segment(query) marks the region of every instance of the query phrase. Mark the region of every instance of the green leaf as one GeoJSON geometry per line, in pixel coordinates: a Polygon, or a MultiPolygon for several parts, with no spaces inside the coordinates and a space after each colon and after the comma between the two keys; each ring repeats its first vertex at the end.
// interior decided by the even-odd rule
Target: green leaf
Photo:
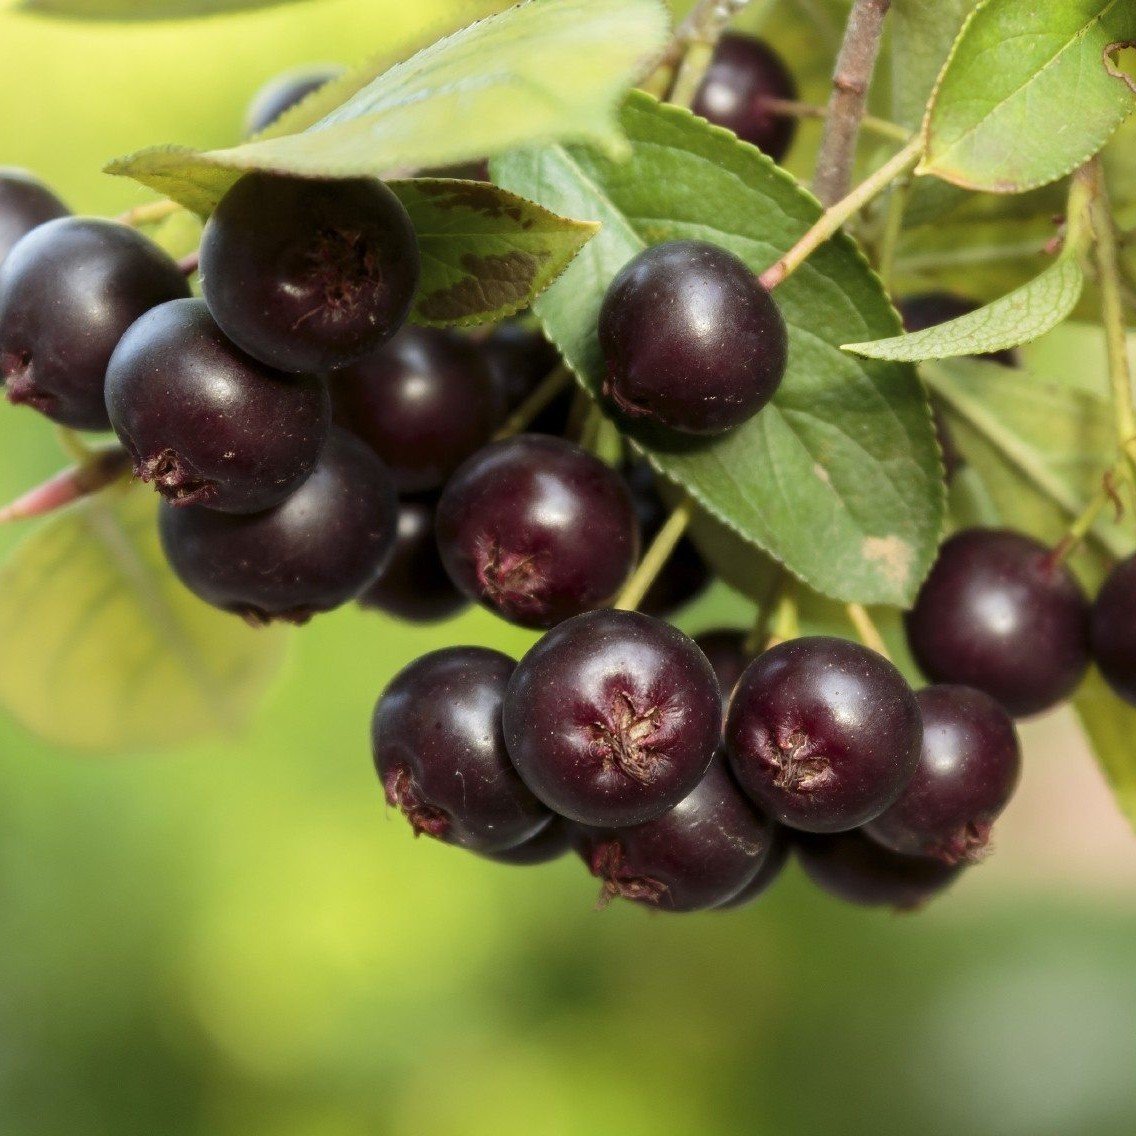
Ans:
{"type": "Polygon", "coordinates": [[[844,349],[864,357],[911,362],[962,357],[997,352],[1033,341],[1065,320],[1077,305],[1084,285],[1084,277],[1076,254],[1062,256],[1043,273],[1025,285],[987,305],[953,320],[914,333],[868,342],[844,345],[844,349]]]}
{"type": "MultiPolygon", "coordinates": [[[[944,506],[939,464],[924,393],[910,368],[855,359],[838,349],[849,338],[893,334],[899,325],[878,282],[847,237],[838,237],[822,248],[776,292],[791,333],[787,378],[771,405],[737,430],[717,440],[681,441],[633,423],[626,429],[658,470],[687,490],[701,506],[750,544],[767,551],[817,590],[841,599],[902,604],[911,600],[935,553],[944,506]]],[[[599,305],[612,278],[625,263],[649,244],[674,239],[701,238],[731,250],[758,272],[777,260],[815,221],[821,212],[815,201],[758,151],[683,111],[637,93],[630,96],[621,119],[632,148],[629,160],[618,163],[589,148],[544,147],[508,155],[494,163],[495,180],[564,214],[598,220],[605,226],[534,307],[544,326],[593,395],[599,395],[604,368],[596,332],[599,305]]]]}
{"type": "Polygon", "coordinates": [[[1094,670],[1073,700],[1073,705],[1121,809],[1136,827],[1136,748],[1132,745],[1136,734],[1136,709],[1124,702],[1112,692],[1099,674],[1094,670]]]}
{"type": "Polygon", "coordinates": [[[1129,0],[1053,0],[1043,5],[1034,0],[985,0],[966,24],[938,83],[925,125],[926,153],[917,173],[930,174],[964,187],[1013,194],[1059,179],[1095,154],[1136,105],[1136,87],[1115,68],[1108,52],[1118,44],[1136,40],[1136,6],[1129,0]]]}
{"type": "Polygon", "coordinates": [[[181,147],[152,148],[109,164],[108,172],[133,178],[205,215],[241,173],[253,169],[316,177],[382,176],[394,170],[439,167],[484,157],[514,146],[561,138],[590,141],[617,150],[620,142],[613,108],[618,98],[665,42],[668,18],[659,0],[530,0],[455,32],[391,67],[301,133],[257,138],[237,147],[204,153],[181,147]]]}
{"type": "MultiPolygon", "coordinates": [[[[978,474],[991,500],[1005,522],[1052,544],[1059,541],[1096,492],[1117,448],[1110,401],[1066,386],[1039,380],[1035,375],[985,362],[968,360],[926,365],[923,370],[941,403],[951,434],[967,464],[978,474]]],[[[1127,529],[1108,516],[1099,520],[1075,563],[1089,584],[1098,584],[1112,561],[1130,553],[1133,544],[1127,529]]]]}
{"type": "Polygon", "coordinates": [[[503,319],[530,305],[537,295],[555,279],[596,232],[596,225],[562,218],[533,203],[488,183],[437,179],[420,179],[390,183],[409,213],[417,235],[423,268],[413,316],[416,322],[437,326],[488,322],[503,319]]]}
{"type": "Polygon", "coordinates": [[[15,10],[38,15],[80,20],[126,22],[174,20],[227,14],[293,3],[297,0],[19,0],[15,10]]]}
{"type": "Polygon", "coordinates": [[[959,32],[975,5],[976,0],[892,0],[889,18],[891,75],[892,117],[895,122],[915,129],[922,123],[929,98],[959,32]]]}
{"type": "Polygon", "coordinates": [[[25,726],[56,744],[86,750],[150,749],[181,744],[218,730],[233,731],[249,719],[281,660],[285,636],[276,629],[252,630],[232,616],[204,605],[179,583],[166,564],[157,536],[157,495],[136,487],[93,497],[47,523],[22,544],[0,570],[0,701],[25,726]]]}

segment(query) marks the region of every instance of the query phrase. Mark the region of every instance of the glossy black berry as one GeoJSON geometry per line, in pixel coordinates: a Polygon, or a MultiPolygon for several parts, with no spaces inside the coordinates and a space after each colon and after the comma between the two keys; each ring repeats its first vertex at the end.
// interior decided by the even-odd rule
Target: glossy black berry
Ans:
{"type": "Polygon", "coordinates": [[[399,504],[396,543],[390,559],[379,577],[360,598],[359,603],[412,623],[430,623],[442,621],[455,615],[470,603],[455,587],[445,570],[438,552],[434,528],[434,506],[424,500],[408,499],[399,504]]]}
{"type": "Polygon", "coordinates": [[[526,783],[553,811],[580,823],[598,827],[621,827],[646,822],[678,804],[697,785],[715,753],[721,726],[720,694],[710,666],[692,641],[672,626],[636,612],[604,610],[585,614],[563,623],[543,637],[521,661],[510,682],[504,709],[505,738],[512,760],[526,783]]]}
{"type": "Polygon", "coordinates": [[[438,506],[437,535],[443,561],[452,579],[466,595],[489,606],[508,620],[530,627],[549,627],[569,617],[608,603],[628,577],[638,555],[637,526],[627,487],[619,474],[573,443],[546,436],[524,435],[489,446],[469,459],[448,482],[438,506]]]}
{"type": "Polygon", "coordinates": [[[753,658],[746,647],[747,635],[745,631],[730,629],[713,629],[697,635],[695,641],[706,656],[714,671],[722,693],[724,705],[728,705],[731,696],[744,671],[753,658]]]}
{"type": "Polygon", "coordinates": [[[657,818],[626,829],[585,829],[581,836],[581,853],[591,873],[603,881],[601,903],[618,896],[658,910],[680,912],[703,910],[729,901],[748,885],[770,855],[776,826],[757,811],[736,784],[722,758],[715,759],[698,784],[682,801],[657,818]]]}
{"type": "Polygon", "coordinates": [[[449,331],[405,326],[390,343],[362,361],[333,375],[331,384],[337,422],[363,438],[388,465],[401,494],[438,490],[465,459],[485,445],[500,425],[507,408],[479,350],[464,337],[449,331]]]}
{"type": "Polygon", "coordinates": [[[331,410],[325,383],[318,377],[289,375],[266,367],[234,346],[220,331],[202,300],[183,298],[158,306],[133,324],[116,348],[107,370],[106,397],[111,424],[133,458],[135,473],[175,505],[200,504],[227,512],[257,512],[281,503],[313,470],[329,433],[331,410]]]}
{"type": "Polygon", "coordinates": [[[559,353],[537,328],[528,326],[516,320],[510,320],[499,325],[479,345],[479,349],[508,408],[512,409],[524,400],[553,370],[559,361],[559,353]]]}
{"type": "Polygon", "coordinates": [[[781,57],[765,42],[747,35],[729,32],[721,37],[705,77],[692,102],[694,112],[715,124],[733,131],[740,138],[758,147],[779,163],[788,151],[796,131],[796,119],[768,108],[767,100],[795,100],[797,96],[796,84],[781,57]]]}
{"type": "Polygon", "coordinates": [[[274,508],[257,514],[228,514],[198,506],[179,508],[163,503],[160,510],[161,542],[173,569],[185,585],[205,601],[257,623],[279,620],[297,623],[354,599],[376,579],[395,545],[397,499],[387,470],[364,444],[345,431],[333,428],[314,472],[289,498],[274,508]]]}
{"type": "Polygon", "coordinates": [[[834,835],[794,834],[794,848],[798,861],[812,882],[833,897],[858,906],[887,907],[906,912],[916,911],[952,884],[963,870],[963,865],[951,866],[933,858],[904,856],[888,850],[858,830],[834,835]]]}
{"type": "Polygon", "coordinates": [[[1014,723],[995,700],[970,687],[942,685],[923,689],[916,694],[923,720],[923,742],[918,766],[898,799],[866,827],[865,833],[898,854],[932,856],[948,864],[977,862],[985,854],[992,825],[1009,801],[1020,774],[1020,749],[1014,723]]]}
{"type": "Polygon", "coordinates": [[[258,134],[276,121],[279,117],[329,82],[343,73],[343,67],[326,64],[306,67],[285,72],[268,81],[256,92],[246,112],[244,133],[247,137],[258,134]]]}
{"type": "Polygon", "coordinates": [[[19,240],[35,228],[48,221],[67,216],[69,211],[65,204],[44,184],[25,171],[10,167],[0,167],[0,265],[19,240]]]}
{"type": "Polygon", "coordinates": [[[101,219],[67,217],[41,224],[17,244],[0,268],[0,374],[12,403],[30,405],[56,422],[76,429],[103,430],[110,428],[103,391],[106,369],[114,348],[131,324],[153,306],[189,295],[188,286],[176,263],[154,244],[128,226],[101,219]]]}
{"type": "Polygon", "coordinates": [[[786,326],[777,305],[750,269],[732,253],[701,241],[674,241],[648,248],[623,268],[609,287],[600,312],[599,336],[606,363],[604,394],[624,413],[687,434],[717,434],[737,426],[764,408],[779,387],[785,372],[788,344],[786,326]]]}
{"type": "Polygon", "coordinates": [[[511,848],[499,852],[481,853],[488,859],[511,866],[536,866],[557,860],[575,847],[577,840],[577,827],[563,818],[554,816],[552,820],[534,836],[511,848]]]}
{"type": "MultiPolygon", "coordinates": [[[[640,602],[638,610],[661,618],[671,615],[698,597],[711,584],[710,568],[691,539],[685,535],[679,541],[640,602]]],[[[624,471],[640,527],[640,545],[644,548],[649,546],[671,513],[658,493],[656,476],[645,460],[629,463],[624,471]]]]}
{"type": "Polygon", "coordinates": [[[227,192],[206,225],[201,244],[202,287],[206,301],[221,328],[243,350],[276,369],[301,373],[323,373],[355,362],[379,348],[400,328],[410,311],[418,281],[419,258],[416,238],[408,213],[390,189],[376,179],[317,180],[248,173],[227,192]]]}
{"type": "Polygon", "coordinates": [[[716,910],[733,910],[747,905],[764,895],[780,877],[788,861],[791,848],[791,844],[787,830],[774,824],[770,850],[764,862],[753,877],[738,893],[728,900],[717,905],[716,910]]]}
{"type": "MultiPolygon", "coordinates": [[[[895,301],[906,331],[910,333],[920,331],[947,322],[952,321],[979,309],[981,304],[949,292],[928,292],[905,297],[895,301]]],[[[1017,353],[1011,349],[985,354],[980,357],[1007,367],[1018,367],[1017,353]]]]}
{"type": "Polygon", "coordinates": [[[814,832],[835,832],[855,828],[877,816],[897,798],[917,765],[922,734],[918,703],[902,675],[888,660],[856,643],[830,637],[810,637],[785,642],[765,652],[749,665],[735,689],[727,715],[725,737],[733,769],[744,789],[764,809],[789,827],[814,832]]]}
{"type": "Polygon", "coordinates": [[[1029,716],[1052,707],[1070,695],[1080,683],[1089,664],[1088,603],[1075,578],[1065,566],[1055,564],[1049,549],[1028,537],[1009,530],[970,529],[957,534],[944,543],[938,559],[907,618],[907,636],[913,653],[923,672],[934,682],[972,686],[994,697],[1015,717],[1029,716]]]}
{"type": "Polygon", "coordinates": [[[372,752],[388,803],[403,813],[415,831],[479,852],[502,852],[534,837],[552,820],[549,813],[526,788],[509,761],[501,732],[501,705],[515,661],[500,652],[477,647],[452,647],[427,654],[398,673],[377,702],[372,721],[372,752]]]}
{"type": "Polygon", "coordinates": [[[1105,678],[1115,693],[1129,703],[1136,705],[1136,557],[1132,557],[1115,566],[1106,580],[1092,608],[1091,635],[1093,656],[1105,678]]]}

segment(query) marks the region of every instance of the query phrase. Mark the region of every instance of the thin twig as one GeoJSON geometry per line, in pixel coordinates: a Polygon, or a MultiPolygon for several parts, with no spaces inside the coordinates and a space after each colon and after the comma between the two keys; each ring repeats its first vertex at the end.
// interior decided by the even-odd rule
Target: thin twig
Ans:
{"type": "MultiPolygon", "coordinates": [[[[792,100],[767,97],[760,100],[760,106],[768,111],[788,117],[806,119],[825,120],[829,115],[829,108],[792,100]]],[[[862,128],[883,138],[904,143],[908,142],[912,136],[912,131],[896,123],[872,115],[864,115],[860,122],[862,128]]]]}
{"type": "Polygon", "coordinates": [[[127,475],[131,467],[131,459],[126,450],[117,445],[92,452],[83,461],[56,474],[0,509],[0,523],[29,519],[49,514],[81,498],[95,493],[127,475]]]}
{"type": "Polygon", "coordinates": [[[643,555],[640,562],[614,603],[615,608],[625,610],[636,610],[691,523],[696,507],[694,501],[687,496],[673,511],[643,555]]]}
{"type": "Polygon", "coordinates": [[[880,48],[884,20],[890,8],[891,0],[855,0],[847,25],[833,76],[833,87],[812,190],[826,207],[846,196],[852,181],[852,173],[861,122],[866,106],[868,92],[880,48]]]}
{"type": "Polygon", "coordinates": [[[805,261],[813,252],[827,241],[852,217],[896,179],[911,170],[919,160],[922,150],[922,140],[918,136],[911,139],[907,145],[847,196],[827,209],[809,231],[778,261],[761,275],[761,282],[768,290],[776,287],[805,261]]]}

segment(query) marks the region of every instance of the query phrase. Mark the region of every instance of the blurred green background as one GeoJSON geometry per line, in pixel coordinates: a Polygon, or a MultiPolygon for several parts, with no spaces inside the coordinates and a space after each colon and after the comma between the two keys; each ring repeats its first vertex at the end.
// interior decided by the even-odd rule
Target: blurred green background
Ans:
{"type": "MultiPolygon", "coordinates": [[[[736,914],[667,918],[616,905],[597,914],[594,883],[570,860],[542,869],[507,869],[410,836],[407,825],[384,811],[365,739],[371,703],[393,671],[427,649],[462,640],[522,651],[528,639],[478,614],[423,632],[350,610],[321,619],[296,637],[283,678],[245,736],[176,752],[93,759],[49,748],[0,713],[0,1133],[15,1136],[307,1136],[715,1133],[1129,1136],[1136,1128],[1136,841],[1115,812],[1096,769],[1064,715],[1030,727],[1023,790],[1000,827],[998,854],[922,915],[907,918],[845,908],[812,890],[794,868],[761,904],[736,914]]],[[[463,8],[475,13],[494,5],[437,0],[319,0],[277,10],[201,23],[141,27],[70,25],[0,13],[0,162],[37,169],[80,211],[114,213],[145,195],[98,172],[105,159],[157,141],[218,145],[235,137],[249,95],[279,69],[314,60],[356,61],[394,36],[463,8]]],[[[62,462],[47,423],[3,404],[0,410],[0,498],[8,499],[62,462]]],[[[1070,330],[1034,353],[1038,366],[1092,365],[1085,334],[1070,330]]],[[[717,592],[683,619],[690,630],[744,615],[743,605],[717,592]]],[[[0,530],[0,554],[22,534],[0,530]]]]}

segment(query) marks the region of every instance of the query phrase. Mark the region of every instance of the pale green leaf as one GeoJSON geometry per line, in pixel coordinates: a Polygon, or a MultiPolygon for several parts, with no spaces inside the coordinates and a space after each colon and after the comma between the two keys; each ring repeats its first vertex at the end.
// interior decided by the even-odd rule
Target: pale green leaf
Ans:
{"type": "Polygon", "coordinates": [[[397,170],[440,167],[492,155],[513,146],[557,139],[589,140],[613,150],[621,144],[614,111],[617,100],[664,44],[669,21],[661,0],[530,0],[455,32],[389,68],[303,132],[251,140],[237,147],[204,153],[181,147],[158,147],[112,162],[107,172],[131,177],[205,215],[242,172],[255,169],[311,177],[383,176],[397,170]]]}
{"type": "Polygon", "coordinates": [[[864,357],[911,362],[981,355],[1006,350],[1035,340],[1065,320],[1077,305],[1084,285],[1084,277],[1076,255],[1068,254],[1061,257],[1039,276],[1011,293],[960,317],[917,332],[870,342],[843,345],[844,349],[864,357]]]}
{"type": "Polygon", "coordinates": [[[892,117],[895,122],[914,129],[922,123],[929,98],[958,33],[976,4],[976,0],[892,0],[889,17],[892,117]]]}
{"type": "Polygon", "coordinates": [[[594,224],[569,220],[488,183],[435,179],[420,179],[390,183],[409,213],[417,235],[423,265],[413,316],[416,322],[437,326],[490,322],[503,319],[528,306],[561,273],[596,231],[594,224]]]}
{"type": "Polygon", "coordinates": [[[963,29],[936,88],[925,125],[926,153],[918,173],[931,174],[964,187],[1002,193],[1015,193],[1062,178],[1097,152],[1136,105],[1136,85],[1119,73],[1109,54],[1116,44],[1136,41],[1136,6],[1129,0],[984,0],[963,29]]]}
{"type": "Polygon", "coordinates": [[[220,15],[278,6],[298,0],[19,0],[15,10],[51,17],[96,21],[128,22],[175,20],[220,15]]]}
{"type": "MultiPolygon", "coordinates": [[[[775,557],[815,589],[840,599],[901,604],[910,601],[934,556],[944,505],[938,457],[923,392],[911,368],[856,359],[838,350],[851,334],[887,335],[899,326],[877,280],[849,240],[838,236],[777,290],[777,299],[791,331],[788,375],[771,406],[723,439],[684,442],[633,423],[624,425],[655,466],[743,540],[775,557]]],[[[758,151],[683,111],[635,93],[624,108],[623,125],[632,149],[630,160],[618,163],[589,148],[544,147],[508,155],[494,163],[495,180],[561,213],[600,221],[605,226],[534,308],[588,390],[598,396],[604,370],[596,332],[599,307],[611,279],[628,260],[648,245],[672,239],[700,238],[728,248],[758,272],[777,260],[814,223],[820,212],[817,203],[758,151]]]]}
{"type": "Polygon", "coordinates": [[[1093,671],[1073,700],[1075,710],[1121,809],[1132,824],[1136,826],[1136,719],[1136,709],[1112,692],[1099,674],[1093,671]]]}
{"type": "Polygon", "coordinates": [[[25,726],[58,745],[87,750],[153,749],[177,745],[214,732],[236,730],[248,720],[278,667],[286,635],[275,629],[251,629],[232,616],[205,605],[182,586],[166,564],[157,536],[157,495],[136,486],[93,497],[48,522],[22,544],[0,570],[0,704],[25,726]]]}

